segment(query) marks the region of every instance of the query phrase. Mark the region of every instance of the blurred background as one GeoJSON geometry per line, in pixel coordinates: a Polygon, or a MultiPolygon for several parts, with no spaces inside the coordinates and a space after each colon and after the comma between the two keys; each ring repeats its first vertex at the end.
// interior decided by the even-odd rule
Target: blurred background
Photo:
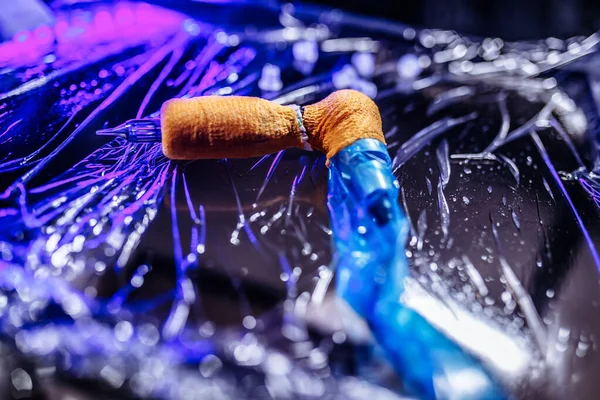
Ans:
{"type": "Polygon", "coordinates": [[[508,40],[538,39],[553,36],[561,38],[580,35],[588,35],[600,28],[600,2],[593,0],[493,0],[489,1],[467,0],[427,0],[407,2],[389,1],[370,2],[359,0],[325,0],[320,3],[363,14],[389,18],[411,24],[432,28],[457,30],[462,33],[480,36],[498,36],[508,40]]]}
{"type": "MultiPolygon", "coordinates": [[[[353,13],[393,20],[417,26],[441,29],[451,29],[466,34],[481,36],[497,36],[507,40],[528,40],[550,37],[565,38],[573,36],[588,35],[600,29],[600,2],[593,0],[497,0],[489,1],[467,0],[427,0],[407,2],[400,2],[392,0],[384,1],[344,0],[314,0],[305,4],[337,8],[353,13]]],[[[21,30],[27,29],[50,20],[51,14],[46,4],[62,4],[77,3],[73,0],[5,0],[0,14],[2,34],[6,39],[21,30]]],[[[216,0],[199,1],[175,0],[154,0],[150,2],[164,6],[182,9],[190,7],[190,3],[225,3],[230,1],[216,0]]],[[[276,4],[276,1],[252,0],[241,1],[233,0],[232,3],[257,3],[276,4]]],[[[80,3],[93,3],[93,1],[86,1],[80,3]]]]}

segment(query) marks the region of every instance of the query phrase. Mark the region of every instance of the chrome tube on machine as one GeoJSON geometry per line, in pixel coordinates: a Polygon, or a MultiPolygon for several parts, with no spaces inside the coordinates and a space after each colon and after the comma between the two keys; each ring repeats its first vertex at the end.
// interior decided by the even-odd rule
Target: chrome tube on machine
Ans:
{"type": "Polygon", "coordinates": [[[146,118],[144,119],[136,119],[130,120],[116,127],[98,130],[95,134],[102,136],[118,136],[130,142],[134,143],[161,142],[161,127],[160,118],[146,118]]]}
{"type": "Polygon", "coordinates": [[[421,316],[413,310],[402,305],[400,301],[408,268],[404,253],[407,231],[406,219],[398,204],[399,185],[392,173],[392,162],[384,144],[375,139],[362,139],[345,148],[332,158],[330,163],[328,204],[330,211],[334,243],[337,254],[337,294],[353,308],[368,324],[378,344],[382,346],[388,359],[404,380],[407,386],[421,397],[429,399],[502,399],[506,397],[501,388],[476,359],[466,353],[457,345],[435,329],[421,316]]]}

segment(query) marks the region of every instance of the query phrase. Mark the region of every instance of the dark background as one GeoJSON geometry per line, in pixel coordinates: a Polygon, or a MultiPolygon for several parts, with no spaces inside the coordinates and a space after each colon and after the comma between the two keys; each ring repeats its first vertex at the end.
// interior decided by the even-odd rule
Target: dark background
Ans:
{"type": "MultiPolygon", "coordinates": [[[[542,39],[553,37],[564,39],[575,36],[589,35],[600,29],[600,0],[423,0],[417,1],[395,0],[328,0],[296,1],[274,0],[144,0],[153,3],[172,8],[188,11],[201,3],[255,3],[275,7],[279,4],[291,3],[300,7],[304,4],[318,5],[327,8],[334,7],[350,13],[382,18],[405,23],[418,27],[456,30],[462,34],[500,37],[509,41],[542,39]]],[[[66,0],[45,0],[49,3],[62,3],[66,0]]]]}
{"type": "Polygon", "coordinates": [[[482,36],[498,36],[510,40],[533,39],[553,36],[563,38],[579,35],[589,35],[600,28],[600,1],[596,0],[433,0],[411,1],[394,0],[382,1],[348,0],[319,0],[311,3],[331,6],[357,13],[381,17],[429,28],[453,29],[461,33],[482,36]]]}

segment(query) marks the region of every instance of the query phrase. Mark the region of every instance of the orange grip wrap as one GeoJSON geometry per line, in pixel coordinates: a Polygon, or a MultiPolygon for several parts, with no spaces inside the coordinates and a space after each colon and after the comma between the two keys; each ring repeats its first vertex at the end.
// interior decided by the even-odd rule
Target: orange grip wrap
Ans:
{"type": "Polygon", "coordinates": [[[242,158],[265,155],[291,147],[303,147],[302,136],[295,112],[292,108],[279,105],[259,98],[234,96],[228,97],[212,96],[187,99],[176,99],[165,102],[161,110],[161,120],[163,152],[168,158],[183,160],[210,158],[242,158]]]}
{"type": "Polygon", "coordinates": [[[312,147],[325,153],[327,157],[327,162],[341,150],[356,141],[362,139],[371,138],[376,139],[385,144],[385,139],[382,128],[382,121],[378,107],[369,97],[360,92],[353,90],[341,90],[333,93],[326,98],[319,102],[304,108],[303,122],[308,134],[308,142],[312,147]]]}
{"type": "MultiPolygon", "coordinates": [[[[161,112],[162,140],[164,154],[171,159],[234,158],[242,158],[265,155],[291,147],[304,148],[302,134],[296,113],[291,107],[283,106],[259,98],[230,96],[231,97],[208,96],[189,99],[175,99],[164,103],[161,112]]],[[[333,93],[322,101],[304,108],[303,121],[309,143],[312,147],[325,153],[328,161],[342,149],[360,139],[371,138],[379,140],[385,144],[380,114],[377,105],[367,96],[355,90],[342,90],[333,93]]]]}

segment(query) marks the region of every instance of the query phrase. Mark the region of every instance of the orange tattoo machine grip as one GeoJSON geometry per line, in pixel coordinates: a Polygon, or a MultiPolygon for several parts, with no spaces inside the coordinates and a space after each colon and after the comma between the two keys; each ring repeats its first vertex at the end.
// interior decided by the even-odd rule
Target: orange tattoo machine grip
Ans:
{"type": "Polygon", "coordinates": [[[228,97],[212,96],[170,100],[163,105],[161,112],[162,142],[164,154],[169,158],[184,160],[214,158],[240,158],[260,156],[292,147],[305,148],[307,142],[314,148],[325,153],[328,160],[340,150],[359,139],[372,138],[385,142],[379,110],[373,101],[362,93],[350,89],[335,92],[320,102],[304,107],[303,113],[298,114],[294,108],[280,105],[260,98],[232,96],[228,97]]]}

